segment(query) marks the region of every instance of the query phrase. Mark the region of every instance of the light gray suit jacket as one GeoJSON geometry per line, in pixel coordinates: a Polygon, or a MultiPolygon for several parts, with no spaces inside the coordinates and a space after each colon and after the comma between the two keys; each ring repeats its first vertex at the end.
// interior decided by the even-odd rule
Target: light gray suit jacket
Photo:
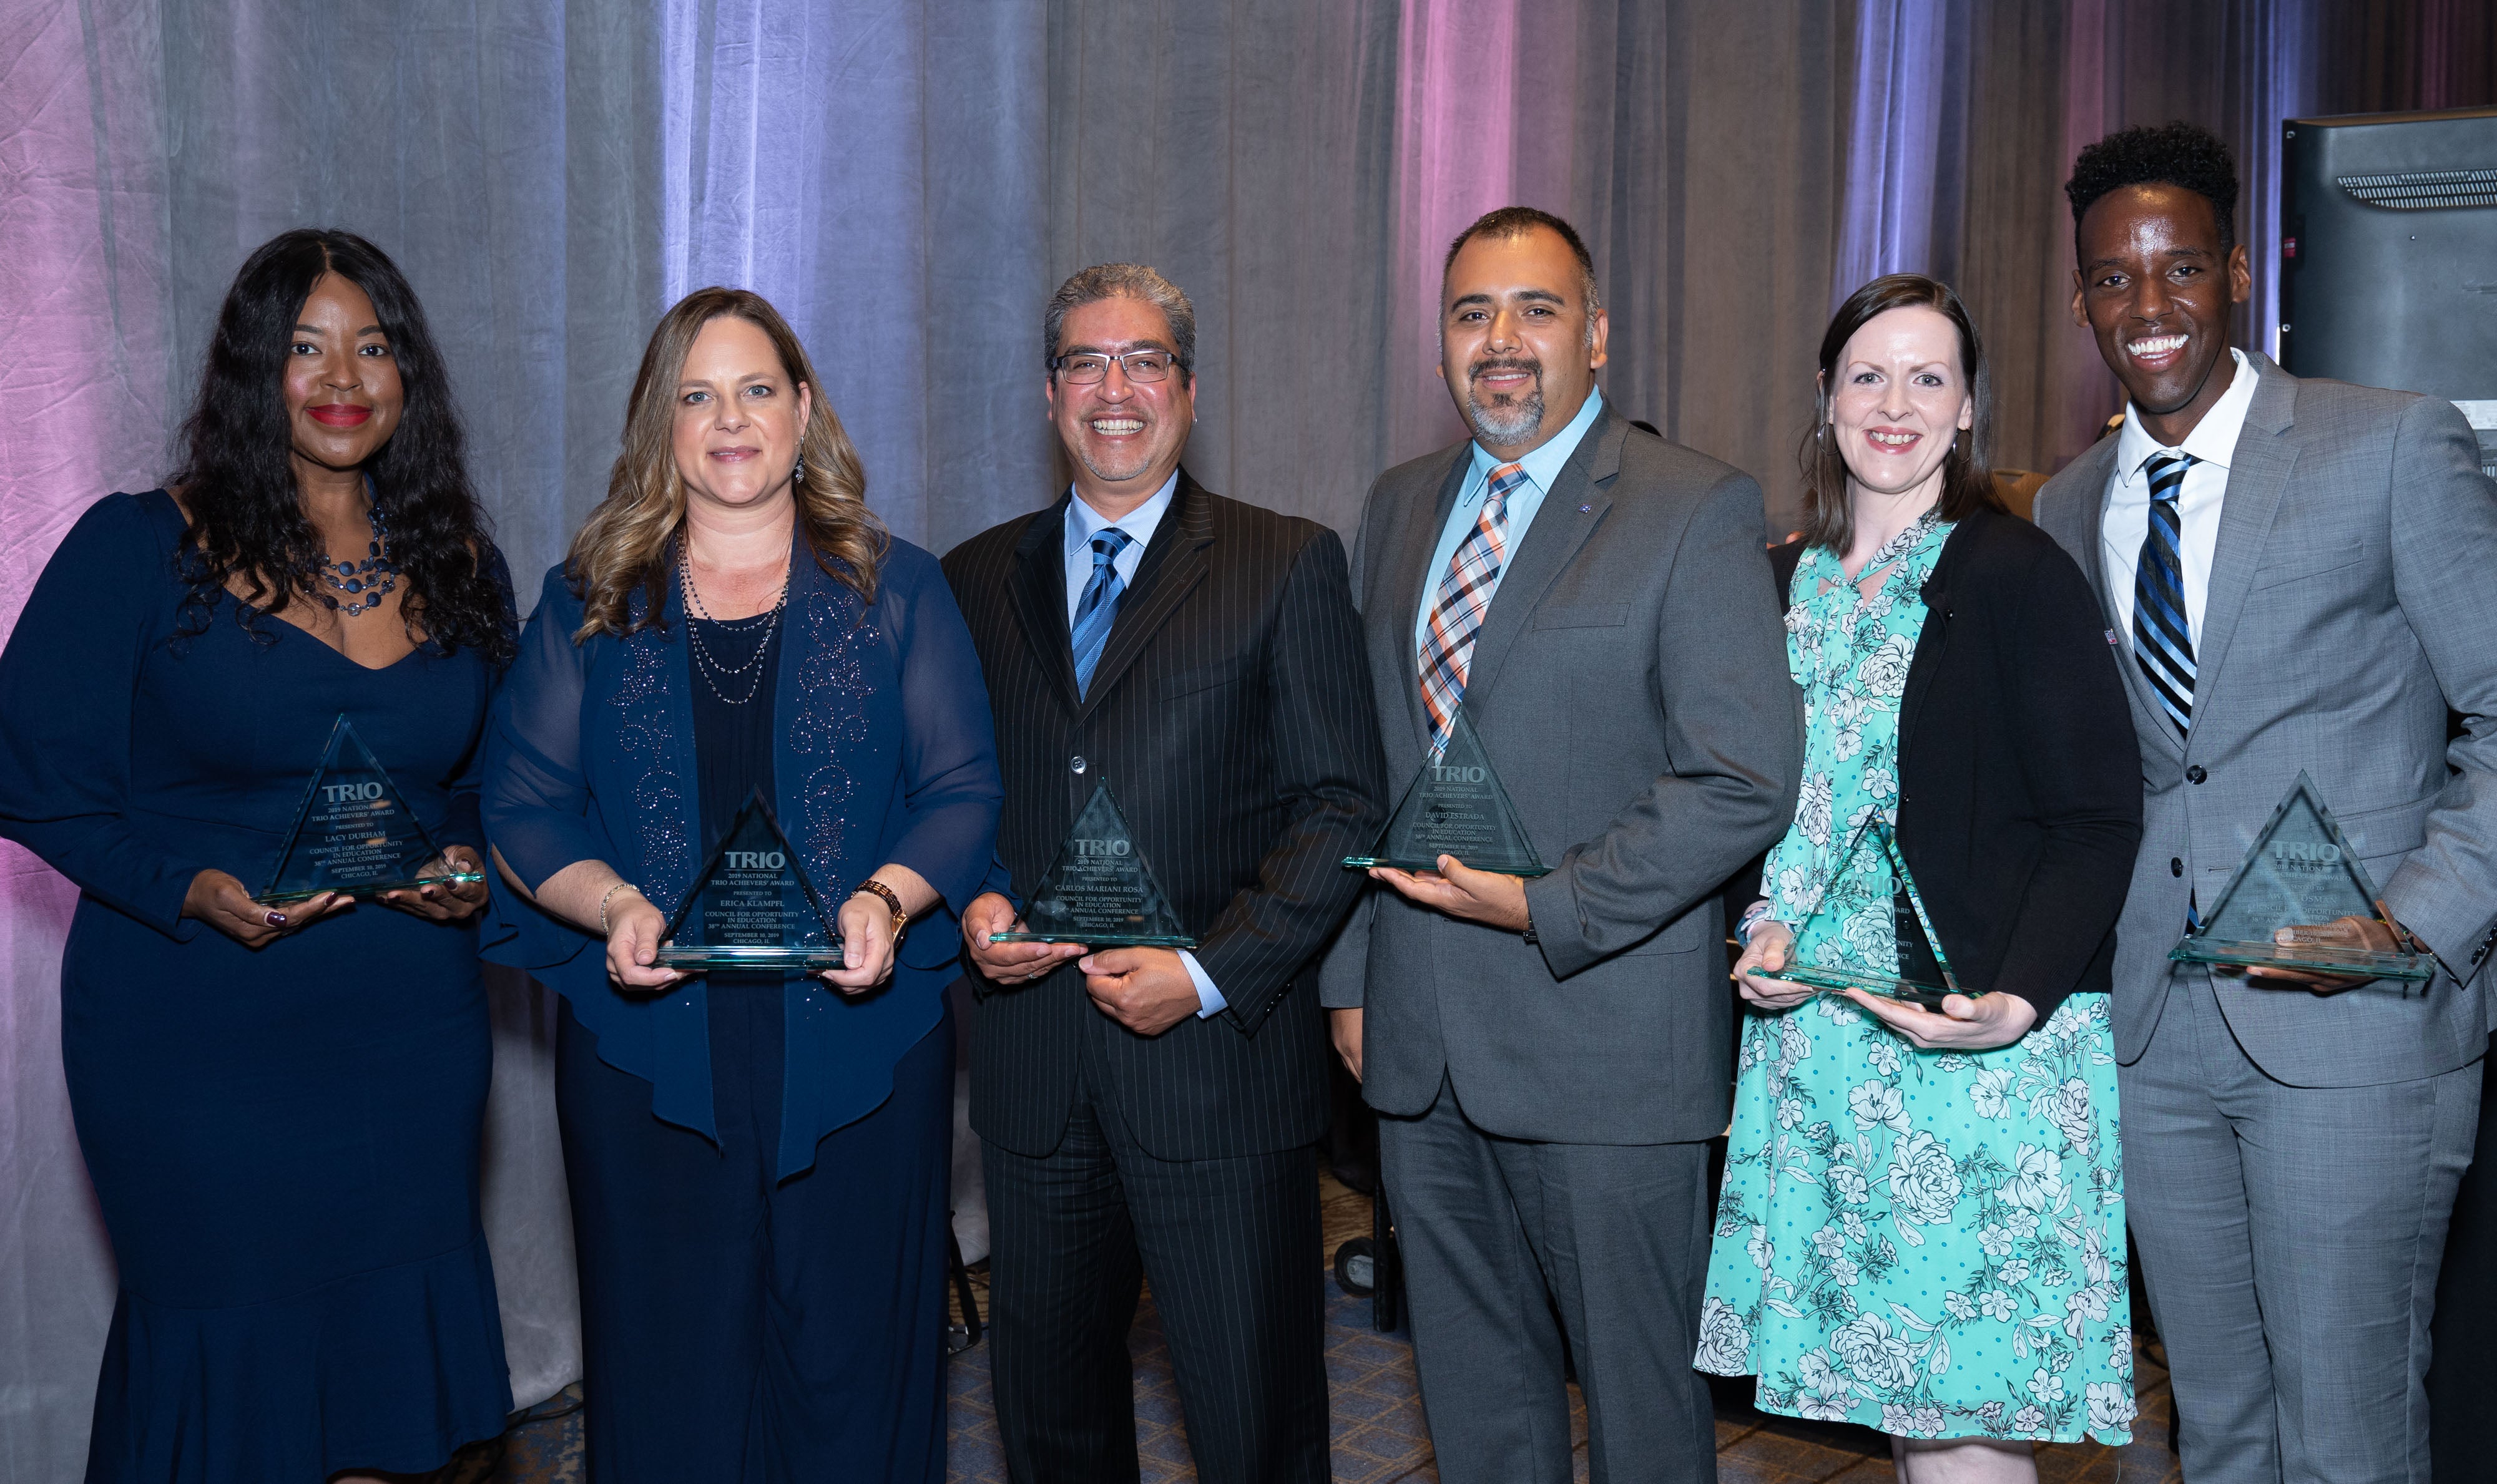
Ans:
{"type": "MultiPolygon", "coordinates": [[[[2497,900],[2497,489],[2479,473],[2473,434],[2450,401],[2292,375],[2251,354],[2260,380],[2230,465],[2197,652],[2192,733],[2181,740],[2157,707],[2122,635],[2145,785],[2145,830],[2119,932],[2112,1009],[2121,1062],[2140,1058],[2184,969],[2166,958],[2185,928],[2190,895],[2207,911],[2301,769],[2306,770],[2395,915],[2450,966],[2423,991],[2384,980],[2326,998],[2216,976],[2217,995],[2239,1044],[2270,1077],[2296,1087],[2348,1087],[2421,1078],[2465,1064],[2484,1051],[2488,1029],[2477,969],[2496,942],[2497,900]],[[2448,744],[2447,708],[2462,713],[2468,732],[2448,744]]],[[[2109,435],[2045,485],[2035,517],[2080,563],[2106,603],[2101,524],[2118,440],[2109,435]]]]}
{"type": "MultiPolygon", "coordinates": [[[[1732,1005],[1718,888],[1783,833],[1793,816],[1802,750],[1801,711],[1762,543],[1760,490],[1742,472],[1632,427],[1607,407],[1583,437],[1514,553],[1471,654],[1465,705],[1539,856],[1556,869],[1527,886],[1539,946],[1512,933],[1426,912],[1382,886],[1370,891],[1322,965],[1321,999],[1330,1006],[1366,1005],[1365,1098],[1385,1114],[1417,1114],[1432,1105],[1444,1073],[1476,1126],[1518,1138],[1587,1144],[1647,1144],[1705,1139],[1723,1131],[1730,1093],[1732,1005]]],[[[1420,769],[1429,741],[1412,635],[1433,549],[1470,465],[1470,443],[1388,470],[1371,489],[1353,559],[1391,779],[1400,790],[1420,769]]]]}

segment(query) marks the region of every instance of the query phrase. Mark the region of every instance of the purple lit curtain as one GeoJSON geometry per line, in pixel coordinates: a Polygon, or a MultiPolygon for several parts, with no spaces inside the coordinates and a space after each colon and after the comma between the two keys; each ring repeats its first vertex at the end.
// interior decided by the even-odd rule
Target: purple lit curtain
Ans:
{"type": "MultiPolygon", "coordinates": [[[[2470,0],[661,0],[631,6],[478,0],[343,6],[300,0],[10,0],[0,23],[0,634],[66,527],[100,494],[157,484],[222,291],[247,250],[285,226],[335,223],[373,237],[408,270],[450,355],[478,483],[527,592],[604,489],[626,393],[650,325],[679,293],[713,281],[757,288],[790,315],[867,460],[872,503],[899,534],[937,550],[1051,498],[1062,478],[1041,412],[1040,316],[1049,289],[1081,265],[1119,258],[1155,263],[1198,304],[1200,396],[1190,467],[1214,489],[1352,528],[1373,476],[1459,436],[1437,372],[1436,289],[1446,240],[1481,209],[1519,201],[1569,216],[1591,243],[1613,319],[1606,393],[1623,412],[1758,475],[1781,531],[1797,498],[1793,448],[1813,417],[1812,357],[1832,303],[1873,273],[1920,268],[1960,286],[1990,344],[2001,405],[1999,464],[2049,470],[2086,447],[2116,399],[2088,337],[2069,325],[2070,224],[2059,192],[2075,147],[2122,124],[2189,116],[2234,142],[2249,184],[2240,222],[2267,297],[2278,239],[2270,173],[2284,114],[2481,104],[2497,98],[2491,8],[2470,0]]],[[[75,1479],[113,1279],[60,1086],[56,963],[74,893],[25,854],[0,845],[0,1484],[75,1479]]],[[[520,1403],[576,1373],[568,1232],[549,1098],[548,1004],[525,981],[499,981],[487,1201],[520,1403]]],[[[2265,344],[2266,296],[2239,326],[2243,344],[2265,344]]]]}
{"type": "Polygon", "coordinates": [[[2129,124],[2184,117],[2215,129],[2236,148],[2244,189],[2238,226],[2255,268],[2255,296],[2235,326],[2240,343],[2268,350],[2276,341],[2279,122],[2315,107],[2316,36],[2331,20],[2322,0],[2230,0],[2197,8],[2137,0],[2070,0],[2049,6],[1971,0],[1859,0],[1854,37],[1852,104],[1834,300],[1880,272],[1926,271],[1955,283],[1969,303],[1998,375],[1998,465],[2051,471],[2087,444],[2121,401],[2093,345],[2069,324],[2070,221],[2059,190],[2078,147],[2129,124]]]}

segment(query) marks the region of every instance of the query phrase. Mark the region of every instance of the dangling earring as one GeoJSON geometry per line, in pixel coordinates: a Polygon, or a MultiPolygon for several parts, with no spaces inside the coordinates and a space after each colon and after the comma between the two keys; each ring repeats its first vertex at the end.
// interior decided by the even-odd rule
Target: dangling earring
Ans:
{"type": "Polygon", "coordinates": [[[803,485],[806,480],[806,466],[801,456],[793,465],[792,479],[794,483],[803,485]]]}

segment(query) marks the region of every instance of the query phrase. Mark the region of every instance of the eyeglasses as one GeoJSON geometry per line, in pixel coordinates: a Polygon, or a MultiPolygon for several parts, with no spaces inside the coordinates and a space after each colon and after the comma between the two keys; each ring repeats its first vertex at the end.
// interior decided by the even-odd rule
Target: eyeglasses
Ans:
{"type": "Polygon", "coordinates": [[[1154,383],[1167,378],[1176,363],[1175,355],[1167,350],[1145,349],[1115,356],[1098,353],[1081,353],[1058,357],[1053,365],[1066,384],[1086,385],[1103,382],[1114,360],[1122,365],[1127,380],[1138,383],[1154,383]]]}

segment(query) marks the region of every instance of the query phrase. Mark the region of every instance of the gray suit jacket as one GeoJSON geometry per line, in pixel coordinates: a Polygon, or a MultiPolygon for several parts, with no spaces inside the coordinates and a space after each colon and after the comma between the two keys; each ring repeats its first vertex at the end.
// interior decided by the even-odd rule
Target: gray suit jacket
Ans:
{"type": "MultiPolygon", "coordinates": [[[[1470,1120],[1498,1135],[1581,1144],[1644,1144],[1706,1139],[1723,1130],[1730,1095],[1732,997],[1723,957],[1719,886],[1791,822],[1802,752],[1800,710],[1760,535],[1761,492],[1739,471],[1632,427],[1608,407],[1584,436],[1512,556],[1472,653],[1465,705],[1539,856],[1556,869],[1527,887],[1538,941],[1413,907],[1384,886],[1372,889],[1323,963],[1320,997],[1329,1006],[1366,1005],[1365,1098],[1385,1114],[1419,1114],[1437,1097],[1444,1071],[1470,1120]]],[[[1462,444],[1387,471],[1370,491],[1353,561],[1392,786],[1401,790],[1421,767],[1428,740],[1412,635],[1432,550],[1470,466],[1470,445],[1462,444]]]]}
{"type": "MultiPolygon", "coordinates": [[[[2144,834],[2119,932],[2112,1006],[2120,1061],[2135,1061],[2150,1041],[2181,967],[2166,959],[2184,929],[2191,895],[2206,912],[2302,768],[2308,772],[2394,914],[2449,965],[2423,992],[2382,981],[2326,998],[2216,976],[2218,998],[2241,1046],[2269,1076],[2293,1086],[2345,1087],[2421,1078],[2465,1064],[2484,1050],[2488,1028],[2476,970],[2490,950],[2497,912],[2497,490],[2480,472],[2468,424],[2449,401],[2285,374],[2265,357],[2248,356],[2260,377],[2231,464],[2197,651],[2193,729],[2181,740],[2155,706],[2125,637],[2124,662],[2145,775],[2144,834]],[[2468,732],[2448,744],[2448,706],[2464,715],[2468,732]]],[[[2106,436],[2040,489],[2035,519],[2079,561],[2106,602],[2100,528],[2118,439],[2106,436]]]]}

